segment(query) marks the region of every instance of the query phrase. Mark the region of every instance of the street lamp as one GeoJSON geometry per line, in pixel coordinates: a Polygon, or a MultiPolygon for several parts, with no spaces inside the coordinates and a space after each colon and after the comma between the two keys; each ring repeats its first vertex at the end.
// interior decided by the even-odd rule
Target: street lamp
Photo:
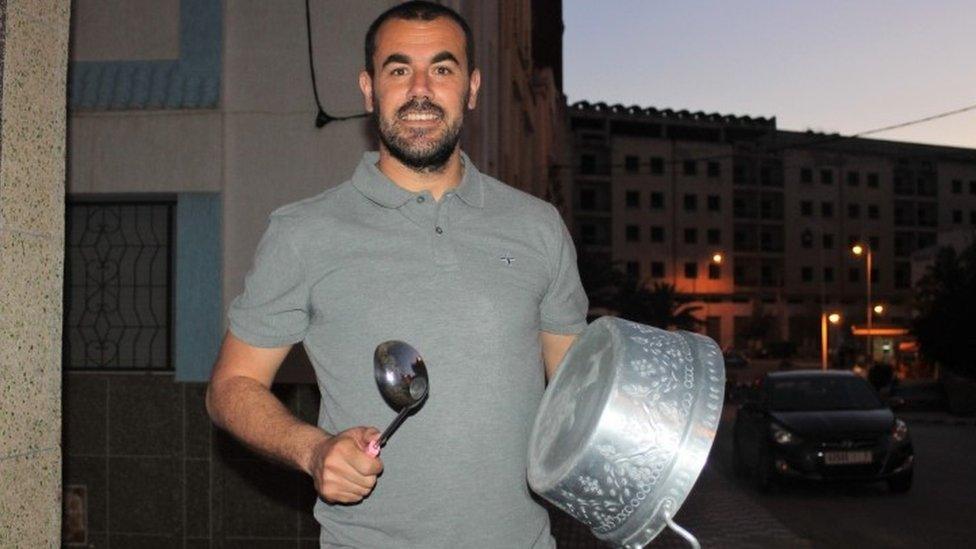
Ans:
{"type": "Polygon", "coordinates": [[[872,251],[870,246],[862,244],[855,244],[852,248],[852,252],[856,257],[866,256],[866,266],[867,296],[866,306],[867,334],[867,362],[869,366],[873,361],[872,332],[873,325],[872,292],[872,251]]]}
{"type": "Polygon", "coordinates": [[[878,304],[873,307],[873,312],[876,314],[881,315],[885,312],[885,308],[883,304],[878,304]]]}
{"type": "Polygon", "coordinates": [[[715,264],[721,264],[723,261],[723,255],[719,252],[717,252],[713,254],[712,258],[712,262],[715,264]]]}
{"type": "Polygon", "coordinates": [[[828,370],[828,354],[829,350],[828,345],[828,323],[835,324],[839,323],[841,319],[841,315],[835,312],[829,314],[824,311],[821,315],[821,354],[822,370],[828,370]]]}

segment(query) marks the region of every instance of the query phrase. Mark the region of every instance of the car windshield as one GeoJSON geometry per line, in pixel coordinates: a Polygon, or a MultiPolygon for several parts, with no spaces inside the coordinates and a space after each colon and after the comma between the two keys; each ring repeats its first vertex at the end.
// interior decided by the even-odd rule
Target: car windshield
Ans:
{"type": "Polygon", "coordinates": [[[847,410],[857,410],[876,409],[884,406],[868,383],[861,378],[853,377],[812,376],[808,377],[781,379],[769,379],[767,383],[770,398],[769,402],[771,410],[786,411],[847,410]]]}

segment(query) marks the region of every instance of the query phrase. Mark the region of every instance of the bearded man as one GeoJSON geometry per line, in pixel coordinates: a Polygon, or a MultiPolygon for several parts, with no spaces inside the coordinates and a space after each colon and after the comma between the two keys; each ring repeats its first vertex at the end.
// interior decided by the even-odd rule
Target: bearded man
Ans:
{"type": "Polygon", "coordinates": [[[228,330],[208,388],[207,404],[212,420],[264,456],[308,473],[320,497],[315,506],[323,547],[533,547],[554,547],[546,511],[532,499],[525,478],[528,436],[545,384],[584,325],[587,301],[579,281],[573,244],[557,211],[550,205],[481,173],[458,146],[465,111],[475,108],[482,74],[472,64],[474,43],[467,23],[454,10],[428,2],[408,2],[385,11],[371,26],[365,39],[365,68],[358,78],[366,108],[372,114],[381,144],[378,153],[367,152],[349,180],[314,197],[274,211],[241,295],[230,306],[228,330]],[[373,348],[383,340],[404,340],[420,350],[429,372],[429,394],[420,411],[404,424],[378,457],[368,449],[394,414],[377,391],[372,371],[373,348]],[[317,425],[309,425],[292,416],[268,389],[291,346],[301,341],[313,365],[322,398],[317,425]]]}

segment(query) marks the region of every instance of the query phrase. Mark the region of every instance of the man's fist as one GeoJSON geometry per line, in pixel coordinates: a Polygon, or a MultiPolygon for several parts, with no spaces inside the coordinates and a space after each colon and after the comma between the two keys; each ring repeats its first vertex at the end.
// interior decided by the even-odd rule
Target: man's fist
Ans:
{"type": "Polygon", "coordinates": [[[319,443],[313,450],[310,463],[308,468],[318,493],[328,503],[357,503],[369,494],[375,485],[378,475],[383,469],[382,461],[377,457],[370,456],[367,452],[370,442],[378,440],[380,433],[375,428],[355,427],[342,432],[319,443]]]}

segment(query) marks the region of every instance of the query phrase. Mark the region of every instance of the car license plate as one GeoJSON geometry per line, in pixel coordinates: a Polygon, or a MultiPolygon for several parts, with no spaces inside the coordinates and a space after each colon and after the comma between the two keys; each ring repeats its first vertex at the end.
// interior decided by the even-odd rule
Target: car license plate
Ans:
{"type": "Polygon", "coordinates": [[[837,452],[825,452],[824,459],[825,464],[830,465],[864,464],[872,462],[872,453],[869,451],[841,451],[837,452]]]}

